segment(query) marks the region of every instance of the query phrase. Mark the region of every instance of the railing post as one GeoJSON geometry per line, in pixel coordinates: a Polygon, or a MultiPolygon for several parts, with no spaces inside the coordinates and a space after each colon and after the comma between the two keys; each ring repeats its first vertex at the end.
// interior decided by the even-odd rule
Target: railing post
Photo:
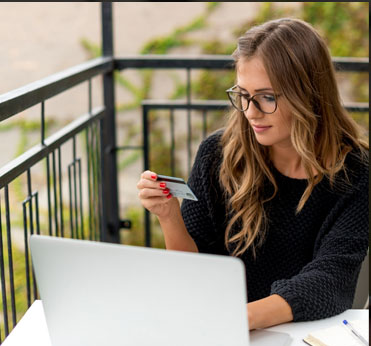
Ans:
{"type": "MultiPolygon", "coordinates": [[[[101,226],[101,241],[119,243],[120,241],[120,226],[118,200],[118,181],[116,155],[116,140],[114,82],[114,69],[105,74],[103,78],[105,113],[105,117],[100,121],[101,129],[101,180],[102,206],[101,215],[102,219],[101,226]]],[[[112,2],[101,2],[102,28],[102,54],[106,57],[113,57],[113,35],[112,12],[112,2]]]]}
{"type": "MultiPolygon", "coordinates": [[[[142,108],[142,113],[143,135],[143,167],[145,171],[150,169],[149,142],[149,127],[148,110],[147,106],[143,105],[142,108]]],[[[151,225],[150,212],[144,207],[144,212],[145,234],[145,247],[151,247],[151,225]]]]}

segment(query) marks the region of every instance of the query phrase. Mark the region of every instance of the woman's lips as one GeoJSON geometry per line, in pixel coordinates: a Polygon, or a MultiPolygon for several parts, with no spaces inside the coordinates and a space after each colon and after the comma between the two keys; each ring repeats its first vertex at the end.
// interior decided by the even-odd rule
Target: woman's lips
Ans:
{"type": "Polygon", "coordinates": [[[260,133],[265,131],[269,129],[270,128],[272,127],[270,126],[262,126],[252,125],[253,128],[255,132],[260,133]]]}

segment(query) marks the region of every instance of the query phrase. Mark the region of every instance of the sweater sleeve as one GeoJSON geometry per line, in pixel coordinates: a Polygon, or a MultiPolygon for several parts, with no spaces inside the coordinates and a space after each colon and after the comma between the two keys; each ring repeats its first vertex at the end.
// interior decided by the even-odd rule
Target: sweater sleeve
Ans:
{"type": "Polygon", "coordinates": [[[351,308],[361,264],[367,254],[369,222],[368,217],[368,178],[366,183],[359,186],[340,200],[321,228],[329,230],[326,234],[322,234],[320,229],[315,246],[313,260],[306,265],[296,276],[274,282],[271,287],[271,294],[277,294],[284,298],[292,308],[294,321],[305,321],[326,318],[340,313],[351,308]]]}
{"type": "Polygon", "coordinates": [[[182,214],[187,230],[197,245],[199,252],[214,253],[220,253],[224,251],[220,247],[221,236],[217,226],[215,207],[215,200],[218,194],[217,169],[220,158],[220,149],[219,145],[220,133],[216,133],[211,135],[200,144],[188,181],[190,187],[197,197],[198,201],[184,199],[181,208],[182,214]]]}

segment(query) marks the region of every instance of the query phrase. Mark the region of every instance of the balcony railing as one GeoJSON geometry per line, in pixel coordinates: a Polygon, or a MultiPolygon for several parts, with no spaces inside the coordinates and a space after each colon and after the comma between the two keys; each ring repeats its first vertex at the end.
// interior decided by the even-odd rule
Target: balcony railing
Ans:
{"type": "MultiPolygon", "coordinates": [[[[120,242],[120,228],[130,228],[130,220],[120,219],[119,214],[118,185],[116,155],[119,150],[141,150],[143,154],[143,169],[151,169],[149,139],[151,134],[148,115],[151,110],[160,109],[169,111],[171,172],[175,174],[175,145],[174,112],[185,109],[187,117],[187,163],[188,175],[192,162],[191,144],[192,134],[191,113],[199,110],[202,114],[202,138],[207,135],[208,126],[207,121],[208,113],[213,110],[225,110],[230,106],[226,100],[201,101],[191,100],[191,71],[195,69],[233,69],[232,59],[227,56],[178,57],[170,56],[138,56],[119,58],[113,57],[111,4],[102,2],[103,57],[89,61],[7,93],[0,96],[0,121],[2,122],[35,105],[41,104],[40,125],[40,142],[0,169],[0,195],[4,201],[0,209],[0,263],[1,297],[0,344],[14,327],[26,308],[39,296],[33,275],[28,242],[29,234],[41,234],[41,195],[34,187],[32,172],[36,165],[42,162],[46,179],[45,183],[46,193],[43,197],[47,206],[46,224],[47,234],[54,236],[113,242],[120,242]],[[143,143],[139,146],[134,145],[122,147],[116,145],[114,82],[114,72],[129,69],[149,69],[184,69],[187,77],[187,93],[185,101],[154,100],[146,100],[142,102],[142,115],[143,143]],[[88,84],[88,106],[87,112],[50,136],[46,138],[45,101],[79,84],[88,84]],[[15,233],[11,226],[12,217],[17,210],[21,211],[24,249],[17,256],[13,245],[15,233]],[[104,101],[102,106],[92,109],[92,77],[103,76],[104,101]],[[10,185],[22,177],[24,178],[27,193],[20,205],[12,202],[10,185]],[[26,307],[18,307],[19,295],[25,295],[26,307]],[[16,282],[15,273],[22,276],[21,282],[16,282]],[[64,156],[64,149],[69,145],[69,152],[64,156]],[[84,145],[77,146],[77,141],[84,142],[84,145]],[[84,203],[88,206],[87,210],[83,208],[84,203]]],[[[368,59],[332,58],[337,70],[345,71],[368,72],[369,66],[368,59]]],[[[145,210],[145,246],[151,246],[150,214],[145,210]]],[[[344,106],[350,111],[369,111],[368,104],[358,103],[351,103],[344,106]]]]}

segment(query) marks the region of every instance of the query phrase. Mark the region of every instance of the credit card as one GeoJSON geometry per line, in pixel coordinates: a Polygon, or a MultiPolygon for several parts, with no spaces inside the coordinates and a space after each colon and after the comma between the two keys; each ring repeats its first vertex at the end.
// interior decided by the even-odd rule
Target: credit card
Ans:
{"type": "Polygon", "coordinates": [[[198,201],[198,199],[190,188],[185,181],[181,178],[174,177],[162,175],[157,175],[157,181],[162,181],[166,183],[166,188],[168,188],[169,189],[171,194],[175,197],[197,201],[198,201]]]}

